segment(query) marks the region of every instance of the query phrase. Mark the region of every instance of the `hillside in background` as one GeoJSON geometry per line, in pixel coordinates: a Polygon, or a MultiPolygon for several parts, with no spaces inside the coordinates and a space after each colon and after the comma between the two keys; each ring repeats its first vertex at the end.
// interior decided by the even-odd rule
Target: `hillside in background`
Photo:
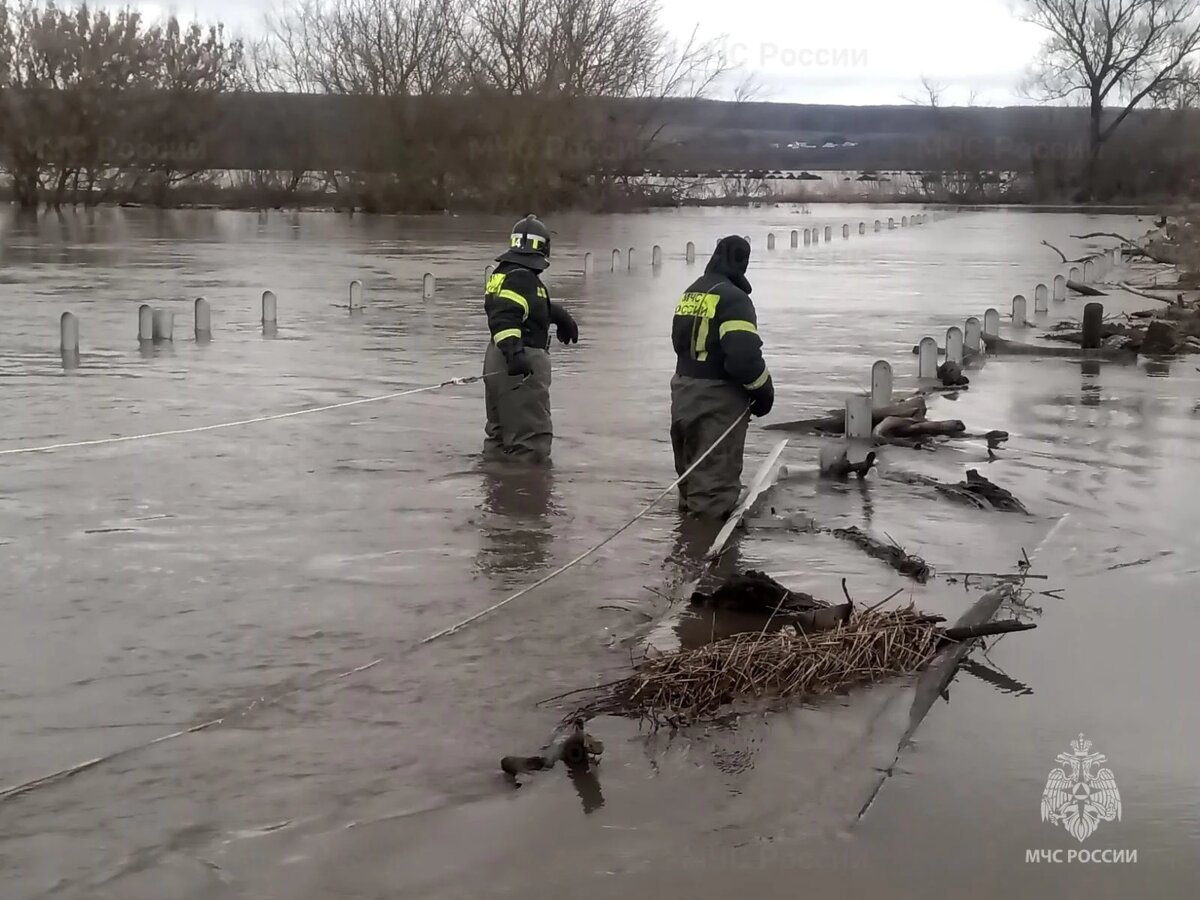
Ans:
{"type": "MultiPolygon", "coordinates": [[[[595,130],[578,136],[578,148],[567,137],[565,151],[587,152],[635,173],[644,169],[672,174],[694,171],[761,169],[923,170],[968,169],[1031,171],[1046,162],[1082,162],[1087,152],[1087,112],[1081,108],[1048,107],[970,108],[933,108],[912,106],[857,107],[685,100],[607,101],[597,104],[595,130]],[[626,152],[633,143],[642,146],[653,135],[643,153],[626,152]]],[[[506,140],[502,116],[481,114],[521,100],[480,101],[469,98],[391,99],[313,95],[244,94],[222,97],[219,136],[206,151],[205,158],[220,168],[291,168],[303,159],[306,168],[359,168],[382,164],[405,146],[445,142],[450,158],[468,148],[458,141],[482,143],[506,140]],[[495,121],[494,131],[472,126],[495,121]]],[[[1171,162],[1193,166],[1200,158],[1200,113],[1146,111],[1133,114],[1118,132],[1111,153],[1142,154],[1149,165],[1171,162]]]]}

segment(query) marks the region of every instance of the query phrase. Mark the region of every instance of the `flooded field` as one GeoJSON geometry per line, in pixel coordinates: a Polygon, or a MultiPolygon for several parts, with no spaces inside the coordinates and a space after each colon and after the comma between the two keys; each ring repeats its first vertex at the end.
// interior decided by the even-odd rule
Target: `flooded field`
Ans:
{"type": "MultiPolygon", "coordinates": [[[[1200,543],[1200,376],[1192,359],[1086,366],[1067,359],[989,359],[965,393],[933,400],[929,414],[1013,435],[992,463],[981,444],[927,453],[884,447],[880,467],[957,480],[974,467],[1022,499],[1033,515],[984,513],[881,478],[835,485],[815,478],[818,440],[791,436],[784,458],[789,470],[737,546],[737,560],[820,598],[875,603],[899,588],[920,607],[956,618],[980,593],[941,577],[917,586],[844,542],[781,527],[790,513],[888,535],[942,571],[1012,572],[1025,552],[1039,575],[1037,630],[1001,639],[959,676],[900,753],[915,686],[897,682],[787,713],[742,718],[736,728],[648,738],[627,721],[596,719],[607,752],[594,780],[549,771],[515,791],[500,778],[500,756],[535,753],[562,712],[536,701],[626,673],[631,639],[667,610],[657,593],[679,578],[683,535],[672,498],[581,565],[456,634],[422,646],[416,642],[524,588],[624,524],[674,479],[667,427],[672,306],[723,233],[749,234],[754,248],[749,275],[778,396],[768,423],[811,416],[866,388],[875,359],[891,360],[901,391],[914,386],[916,340],[1008,303],[1061,271],[1041,240],[1070,247],[1070,233],[1146,230],[1132,217],[975,210],[900,229],[905,209],[828,205],[807,216],[793,207],[558,218],[549,288],[579,319],[581,343],[554,351],[555,464],[549,474],[502,477],[481,468],[483,389],[476,384],[229,429],[0,458],[0,789],[222,716],[223,724],[132,753],[0,803],[0,864],[6,900],[47,897],[95,900],[726,896],[737,890],[765,896],[1191,897],[1199,874],[1200,784],[1196,769],[1200,543]],[[1122,814],[1081,844],[1038,812],[1047,775],[1082,731],[1107,758],[1121,792],[1122,814]],[[1136,864],[1026,862],[1029,850],[1136,850],[1136,864]],[[789,230],[834,225],[833,243],[789,249],[789,230]],[[634,268],[609,272],[612,248],[636,248],[634,268]]],[[[505,240],[510,220],[108,210],[36,223],[0,217],[0,450],[212,425],[395,392],[480,373],[487,332],[480,298],[484,268],[505,240]],[[144,302],[176,309],[174,345],[139,351],[136,308],[144,302]],[[82,366],[65,374],[58,355],[58,318],[68,309],[80,317],[82,366]],[[191,340],[191,302],[202,295],[213,304],[213,342],[191,340]],[[263,336],[258,297],[268,287],[278,295],[278,334],[263,336]],[[350,279],[362,279],[367,309],[352,317],[345,307],[350,279]],[[422,299],[422,273],[437,275],[435,296],[422,299]]],[[[780,434],[754,424],[747,447],[747,479],[780,434]]],[[[1151,304],[1113,289],[1107,313],[1151,304]]],[[[1082,300],[1067,299],[1046,320],[1081,315],[1082,300]]]]}

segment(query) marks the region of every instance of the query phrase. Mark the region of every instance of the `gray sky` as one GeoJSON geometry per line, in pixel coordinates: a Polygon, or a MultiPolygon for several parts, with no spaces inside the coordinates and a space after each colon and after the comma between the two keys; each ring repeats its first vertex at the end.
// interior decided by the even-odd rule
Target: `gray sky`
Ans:
{"type": "MultiPolygon", "coordinates": [[[[726,91],[752,71],[764,85],[758,99],[786,102],[857,104],[897,104],[921,94],[921,77],[927,76],[945,87],[943,103],[965,103],[973,90],[980,105],[1006,105],[1024,102],[1017,89],[1029,64],[1038,52],[1043,35],[1036,27],[1021,22],[1012,11],[1018,0],[737,0],[662,0],[664,24],[682,40],[698,27],[700,36],[711,39],[724,34],[727,55],[738,65],[739,75],[725,83],[726,91]]],[[[185,0],[181,3],[133,1],[152,17],[172,10],[182,16],[221,20],[234,29],[250,35],[260,30],[263,13],[279,0],[185,0]]]]}

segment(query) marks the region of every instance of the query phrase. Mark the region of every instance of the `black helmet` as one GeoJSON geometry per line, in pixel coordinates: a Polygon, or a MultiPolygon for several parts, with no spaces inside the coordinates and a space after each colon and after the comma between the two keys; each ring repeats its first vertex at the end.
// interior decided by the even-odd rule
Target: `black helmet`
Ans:
{"type": "Polygon", "coordinates": [[[550,246],[550,232],[542,221],[531,213],[512,226],[508,250],[497,258],[497,262],[514,262],[537,271],[543,270],[549,266],[550,246]]]}

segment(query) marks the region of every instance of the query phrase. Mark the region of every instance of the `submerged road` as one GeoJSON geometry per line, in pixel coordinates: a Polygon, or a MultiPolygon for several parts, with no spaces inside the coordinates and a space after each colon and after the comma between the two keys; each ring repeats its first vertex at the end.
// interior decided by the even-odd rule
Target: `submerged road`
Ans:
{"type": "MultiPolygon", "coordinates": [[[[1039,240],[1064,245],[1070,232],[1135,230],[1122,218],[990,211],[791,251],[787,231],[912,212],[833,206],[563,219],[549,284],[580,319],[581,344],[555,353],[556,464],[546,477],[502,478],[477,466],[483,416],[477,384],[240,429],[7,458],[0,484],[0,784],[10,784],[159,736],[383,657],[389,662],[0,805],[0,857],[8,898],[516,897],[764,894],[872,889],[882,896],[1012,896],[1184,896],[1195,881],[1198,792],[1190,748],[1199,736],[1187,693],[1197,674],[1188,636],[1196,621],[1196,368],[1187,362],[1082,368],[1068,360],[991,360],[961,395],[937,399],[930,414],[1013,434],[996,462],[969,448],[925,455],[888,447],[880,465],[954,481],[973,466],[1026,502],[1030,517],[963,509],[894,482],[835,485],[802,475],[816,464],[816,440],[792,438],[784,461],[802,474],[782,481],[738,545],[736,560],[818,596],[882,599],[901,586],[916,606],[956,618],[980,593],[939,578],[918,587],[829,535],[800,535],[783,527],[794,513],[891,537],[943,570],[1008,572],[1068,514],[1034,564],[1063,598],[1039,597],[1038,630],[1002,639],[977,661],[995,676],[959,675],[896,761],[917,688],[899,682],[725,729],[645,739],[630,722],[595,722],[607,752],[594,785],[552,771],[514,792],[499,777],[499,757],[536,750],[559,715],[535,701],[629,669],[617,641],[663,610],[652,588],[671,578],[686,540],[668,503],[578,567],[473,627],[410,654],[401,649],[528,586],[624,523],[674,479],[666,433],[670,306],[696,272],[681,259],[686,240],[702,251],[724,232],[752,234],[751,282],[779,391],[774,418],[800,418],[865,387],[873,360],[890,359],[904,390],[914,343],[1050,279],[1056,270],[1039,240]],[[1079,845],[1038,813],[1047,774],[1081,731],[1108,757],[1124,800],[1122,821],[1102,824],[1085,846],[1139,849],[1136,865],[1032,865],[1025,850],[1079,845]],[[602,261],[611,247],[642,248],[635,271],[578,275],[584,249],[602,261]],[[885,769],[892,771],[864,819],[855,818],[885,769]],[[667,253],[659,271],[646,264],[655,242],[667,253]]],[[[190,428],[402,390],[480,371],[483,330],[477,286],[507,221],[98,212],[93,219],[2,226],[1,449],[190,428]],[[186,306],[202,293],[214,306],[214,341],[140,353],[133,338],[140,302],[186,306]],[[68,307],[80,315],[85,365],[65,376],[57,356],[57,316],[68,307]],[[266,287],[279,295],[279,335],[264,339],[255,304],[266,287]],[[352,277],[364,280],[367,309],[354,318],[338,306],[352,277]],[[437,294],[421,299],[423,272],[437,272],[437,294]]],[[[752,428],[749,468],[779,437],[752,428]]],[[[1051,316],[1080,314],[1074,299],[1051,316]]]]}

